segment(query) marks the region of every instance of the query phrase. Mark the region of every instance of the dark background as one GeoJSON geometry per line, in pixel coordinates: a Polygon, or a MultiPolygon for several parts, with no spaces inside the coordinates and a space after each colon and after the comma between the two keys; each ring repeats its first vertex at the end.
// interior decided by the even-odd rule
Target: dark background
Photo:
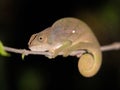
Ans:
{"type": "MultiPolygon", "coordinates": [[[[27,43],[29,39],[32,34],[40,31],[50,26],[57,20],[64,17],[75,17],[81,19],[87,23],[92,29],[99,41],[101,45],[109,44],[120,40],[120,24],[119,26],[120,20],[120,0],[63,0],[49,1],[47,0],[0,0],[0,39],[4,44],[4,45],[16,48],[24,48],[28,49],[27,43]]],[[[116,90],[120,89],[120,50],[114,51],[103,52],[103,61],[102,66],[99,72],[94,77],[90,78],[86,78],[80,75],[78,71],[77,65],[78,59],[75,57],[70,57],[64,58],[60,56],[56,57],[56,58],[51,60],[43,56],[31,55],[25,57],[25,61],[21,59],[21,55],[17,54],[11,53],[11,57],[0,57],[0,90],[89,90],[100,90],[107,89],[116,90]]]]}

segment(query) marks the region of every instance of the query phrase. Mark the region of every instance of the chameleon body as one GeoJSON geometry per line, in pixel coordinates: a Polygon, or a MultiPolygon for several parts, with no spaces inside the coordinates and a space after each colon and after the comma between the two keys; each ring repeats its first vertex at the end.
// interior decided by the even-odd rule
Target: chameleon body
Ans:
{"type": "MultiPolygon", "coordinates": [[[[50,58],[54,58],[60,54],[66,57],[72,53],[72,52],[80,50],[84,50],[86,51],[84,54],[80,55],[78,62],[78,69],[81,74],[85,77],[91,77],[95,75],[99,70],[101,65],[102,60],[102,56],[99,43],[95,36],[87,24],[86,24],[82,21],[78,19],[70,17],[66,17],[68,18],[63,18],[58,20],[50,27],[49,27],[42,31],[38,33],[32,35],[28,43],[29,49],[33,51],[42,51],[51,53],[51,55],[46,57],[50,58]]],[[[76,56],[79,56],[79,53],[77,53],[76,56]]]]}

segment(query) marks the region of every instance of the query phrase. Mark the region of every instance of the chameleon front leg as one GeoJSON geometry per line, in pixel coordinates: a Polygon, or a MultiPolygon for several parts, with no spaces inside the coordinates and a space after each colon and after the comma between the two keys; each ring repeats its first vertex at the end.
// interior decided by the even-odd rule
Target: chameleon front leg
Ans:
{"type": "Polygon", "coordinates": [[[54,58],[60,54],[58,53],[62,53],[61,52],[72,44],[72,42],[68,40],[69,41],[64,41],[59,48],[49,50],[49,52],[52,54],[49,56],[45,56],[48,57],[49,59],[54,58]]]}
{"type": "Polygon", "coordinates": [[[83,49],[87,51],[88,52],[82,55],[81,56],[78,62],[78,69],[81,74],[86,77],[91,77],[97,73],[100,68],[102,60],[102,57],[101,52],[98,45],[93,44],[89,43],[80,43],[76,45],[70,48],[71,49],[66,51],[68,52],[63,53],[66,55],[70,53],[69,52],[70,50],[70,52],[74,50],[78,50],[83,49]]]}

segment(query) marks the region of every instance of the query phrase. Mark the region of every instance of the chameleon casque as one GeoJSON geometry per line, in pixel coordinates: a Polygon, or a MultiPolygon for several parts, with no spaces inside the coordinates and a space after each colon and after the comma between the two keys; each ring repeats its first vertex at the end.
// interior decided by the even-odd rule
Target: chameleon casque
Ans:
{"type": "Polygon", "coordinates": [[[46,57],[50,58],[54,58],[60,54],[64,56],[65,57],[69,56],[69,55],[75,51],[81,50],[85,50],[86,52],[83,54],[78,53],[74,56],[78,56],[79,57],[78,64],[78,69],[82,76],[83,75],[85,77],[91,77],[95,75],[99,70],[101,65],[102,59],[102,54],[101,52],[99,43],[95,36],[87,24],[80,20],[76,18],[68,17],[57,20],[51,27],[49,27],[42,31],[38,33],[34,34],[30,37],[30,39],[28,43],[29,49],[32,51],[40,51],[47,52],[51,53],[51,55],[46,57]]]}

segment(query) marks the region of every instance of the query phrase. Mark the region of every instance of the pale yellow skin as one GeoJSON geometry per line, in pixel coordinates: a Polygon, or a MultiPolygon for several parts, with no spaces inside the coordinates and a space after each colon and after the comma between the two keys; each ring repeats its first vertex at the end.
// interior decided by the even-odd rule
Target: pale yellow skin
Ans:
{"type": "MultiPolygon", "coordinates": [[[[30,39],[28,44],[30,49],[33,51],[42,51],[51,53],[51,55],[46,57],[50,58],[54,58],[59,55],[61,54],[65,57],[71,54],[73,51],[84,50],[87,52],[83,54],[82,54],[78,62],[78,69],[81,74],[85,77],[91,77],[95,75],[98,71],[100,68],[102,60],[101,49],[100,51],[100,46],[95,36],[89,27],[82,21],[78,19],[69,17],[68,18],[64,18],[60,19],[57,21],[50,27],[38,33],[32,35],[30,39]]],[[[78,56],[80,55],[75,55],[78,56]]]]}

